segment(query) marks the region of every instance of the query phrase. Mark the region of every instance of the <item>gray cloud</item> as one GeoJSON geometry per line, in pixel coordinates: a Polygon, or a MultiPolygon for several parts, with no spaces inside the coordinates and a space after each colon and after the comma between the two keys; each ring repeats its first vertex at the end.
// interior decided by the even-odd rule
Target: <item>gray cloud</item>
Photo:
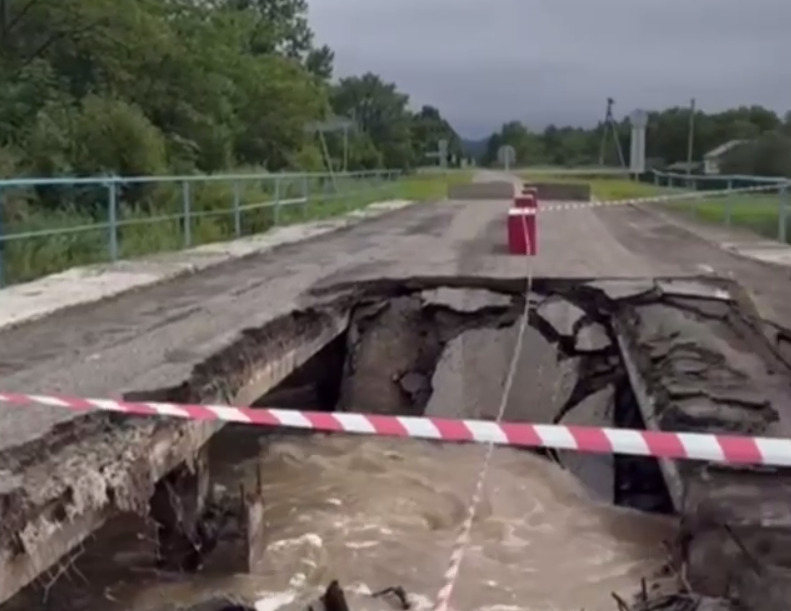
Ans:
{"type": "Polygon", "coordinates": [[[373,70],[411,95],[414,104],[435,104],[463,134],[484,135],[506,120],[517,118],[536,128],[551,122],[590,124],[602,117],[606,96],[615,97],[618,113],[625,114],[634,107],[655,108],[687,104],[690,97],[696,97],[699,107],[712,111],[735,105],[759,103],[783,112],[791,108],[791,0],[540,0],[310,0],[310,19],[318,38],[335,49],[338,76],[373,70]]]}
{"type": "Polygon", "coordinates": [[[615,97],[618,113],[625,114],[634,107],[653,108],[687,104],[691,96],[697,98],[699,107],[712,111],[740,104],[763,104],[782,112],[791,108],[791,0],[496,0],[310,0],[310,19],[318,38],[335,49],[338,76],[373,70],[409,93],[414,104],[435,104],[463,134],[484,135],[504,121],[517,118],[536,128],[552,122],[590,124],[602,117],[606,96],[615,97]]]}

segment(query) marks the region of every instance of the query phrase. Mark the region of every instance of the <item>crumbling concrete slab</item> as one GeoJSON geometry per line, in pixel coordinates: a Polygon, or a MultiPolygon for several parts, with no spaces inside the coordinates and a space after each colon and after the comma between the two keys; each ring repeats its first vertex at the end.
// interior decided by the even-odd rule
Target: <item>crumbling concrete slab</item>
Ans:
{"type": "Polygon", "coordinates": [[[602,324],[594,322],[583,326],[576,334],[575,338],[574,349],[578,352],[584,353],[601,351],[609,347],[612,343],[605,328],[602,324]]]}
{"type": "MultiPolygon", "coordinates": [[[[584,455],[577,452],[558,451],[559,461],[584,483],[602,502],[612,502],[614,491],[614,467],[615,461],[613,455],[584,455]]],[[[560,424],[581,426],[604,427],[610,427],[614,424],[613,419],[614,397],[612,387],[606,387],[588,396],[560,420],[560,424]]]]}
{"type": "MultiPolygon", "coordinates": [[[[493,419],[497,417],[512,356],[515,348],[518,332],[517,327],[471,329],[452,339],[445,347],[433,375],[431,385],[434,391],[425,408],[425,415],[441,417],[493,419]],[[492,372],[485,377],[480,375],[480,371],[492,372]]],[[[528,326],[504,415],[505,420],[551,423],[565,395],[558,384],[574,381],[559,373],[568,363],[557,362],[555,348],[535,329],[528,326]]]]}
{"type": "MultiPolygon", "coordinates": [[[[791,398],[788,393],[791,374],[768,349],[759,333],[736,327],[723,312],[689,305],[696,300],[687,298],[683,310],[664,303],[646,303],[622,309],[614,320],[632,384],[647,426],[656,430],[713,432],[784,437],[791,435],[791,398]]],[[[684,518],[689,580],[695,590],[717,598],[733,591],[732,576],[748,570],[742,546],[764,567],[784,566],[786,558],[780,548],[791,543],[791,476],[781,472],[719,466],[696,462],[665,461],[661,462],[675,506],[684,518]]],[[[724,297],[695,285],[686,285],[684,295],[699,294],[701,304],[724,297]]],[[[724,311],[738,306],[730,301],[722,301],[718,309],[724,311]]]]}
{"type": "MultiPolygon", "coordinates": [[[[129,419],[114,424],[105,414],[94,414],[61,427],[74,438],[62,448],[48,447],[48,437],[42,437],[29,447],[3,451],[0,456],[10,469],[0,473],[0,507],[4,508],[0,528],[0,603],[4,601],[40,575],[118,512],[146,513],[157,481],[185,461],[191,461],[222,424],[214,421],[185,423],[181,420],[129,419]]],[[[346,311],[332,316],[328,312],[291,314],[258,331],[257,342],[249,334],[226,346],[216,356],[211,366],[196,369],[191,379],[178,387],[150,397],[136,396],[132,400],[161,400],[182,403],[247,405],[280,382],[337,336],[347,326],[346,311]],[[233,371],[220,372],[231,363],[233,371]]]]}
{"type": "Polygon", "coordinates": [[[725,290],[713,283],[700,280],[682,279],[661,279],[656,281],[656,286],[664,295],[673,296],[682,296],[693,297],[703,299],[711,299],[725,301],[729,301],[733,299],[729,291],[725,290]]]}
{"type": "Polygon", "coordinates": [[[623,279],[614,279],[610,280],[587,281],[586,285],[602,291],[607,297],[613,300],[619,300],[636,298],[656,291],[656,283],[650,279],[629,280],[623,279]]]}
{"type": "Polygon", "coordinates": [[[555,329],[558,334],[564,337],[570,338],[575,335],[575,330],[582,321],[585,316],[585,311],[566,300],[559,297],[550,297],[540,303],[536,309],[536,314],[548,324],[555,329]]]}

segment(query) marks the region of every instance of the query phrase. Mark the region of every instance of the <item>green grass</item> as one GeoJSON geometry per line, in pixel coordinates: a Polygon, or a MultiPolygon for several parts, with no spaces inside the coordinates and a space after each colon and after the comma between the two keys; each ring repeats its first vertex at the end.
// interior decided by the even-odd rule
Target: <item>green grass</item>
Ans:
{"type": "MultiPolygon", "coordinates": [[[[747,229],[757,234],[770,239],[778,240],[778,233],[780,209],[780,195],[760,195],[734,194],[705,200],[696,200],[677,202],[671,202],[666,205],[672,210],[710,224],[729,225],[747,229]]],[[[787,235],[791,235],[791,223],[786,219],[787,229],[787,235]]]]}
{"type": "MultiPolygon", "coordinates": [[[[4,243],[3,258],[5,284],[13,284],[28,281],[73,267],[103,262],[109,259],[109,232],[107,228],[90,226],[106,222],[106,190],[98,187],[70,192],[4,193],[8,208],[4,216],[4,235],[28,232],[62,230],[60,234],[12,240],[4,243]],[[93,215],[85,211],[93,205],[102,215],[93,215]],[[44,201],[57,202],[57,207],[47,208],[44,201]]],[[[449,184],[471,181],[470,173],[455,172],[444,174],[413,175],[385,182],[368,179],[339,179],[337,191],[313,178],[309,186],[308,202],[275,207],[259,207],[241,211],[241,236],[263,233],[275,226],[312,221],[338,216],[366,206],[375,201],[394,199],[428,201],[444,198],[449,184]]],[[[118,231],[119,258],[132,258],[156,253],[179,250],[185,247],[182,212],[183,208],[181,185],[162,182],[136,194],[134,206],[119,204],[118,218],[122,223],[118,231]]],[[[233,211],[234,191],[232,184],[218,182],[191,184],[191,246],[232,239],[236,237],[233,211]]],[[[251,180],[240,183],[240,199],[242,207],[273,200],[272,180],[251,180]]],[[[303,191],[302,178],[280,180],[280,200],[299,198],[303,191]]]]}
{"type": "Polygon", "coordinates": [[[674,191],[665,187],[659,187],[654,185],[616,177],[593,177],[582,175],[565,174],[561,175],[553,174],[543,174],[539,172],[521,172],[519,175],[526,180],[530,180],[538,182],[573,183],[590,183],[593,196],[600,200],[614,200],[647,197],[674,191]]]}
{"type": "MultiPolygon", "coordinates": [[[[707,223],[744,228],[770,239],[778,239],[779,211],[780,199],[779,195],[755,195],[737,194],[702,200],[690,200],[662,203],[662,207],[707,223]]],[[[645,197],[670,193],[680,193],[684,190],[657,186],[621,178],[589,177],[584,176],[543,174],[534,172],[524,172],[519,174],[527,180],[554,182],[586,182],[590,184],[594,196],[600,200],[615,200],[645,197]]],[[[791,236],[791,218],[787,222],[787,236],[791,236]]]]}

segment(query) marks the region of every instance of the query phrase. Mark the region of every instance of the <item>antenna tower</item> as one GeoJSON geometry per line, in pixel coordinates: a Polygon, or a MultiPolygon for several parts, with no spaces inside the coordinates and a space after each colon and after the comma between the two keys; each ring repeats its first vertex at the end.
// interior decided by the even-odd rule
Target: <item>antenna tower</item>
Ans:
{"type": "Polygon", "coordinates": [[[602,168],[604,166],[605,158],[606,142],[609,130],[615,143],[621,168],[626,167],[617,127],[612,111],[614,103],[614,98],[608,97],[601,142],[600,147],[599,164],[602,168]]]}

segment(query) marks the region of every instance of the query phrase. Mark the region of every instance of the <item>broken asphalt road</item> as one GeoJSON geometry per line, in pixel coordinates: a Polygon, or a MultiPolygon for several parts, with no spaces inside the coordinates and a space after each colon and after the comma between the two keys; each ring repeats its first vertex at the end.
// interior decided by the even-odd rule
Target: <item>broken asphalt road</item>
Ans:
{"type": "MultiPolygon", "coordinates": [[[[455,201],[417,206],[303,243],[289,245],[272,252],[50,317],[0,333],[0,367],[4,391],[99,396],[177,388],[246,329],[265,327],[266,323],[293,310],[296,303],[310,304],[309,290],[344,282],[416,276],[462,276],[510,279],[523,278],[528,270],[534,275],[561,278],[639,278],[699,276],[702,264],[736,280],[754,297],[759,312],[779,328],[791,328],[791,286],[777,281],[776,270],[732,256],[682,231],[659,223],[654,217],[628,207],[592,208],[544,215],[539,218],[539,255],[531,260],[504,255],[506,201],[455,201]]],[[[116,472],[118,458],[141,459],[151,453],[140,430],[93,425],[90,419],[50,408],[0,411],[0,456],[10,468],[2,477],[0,493],[28,487],[31,504],[47,490],[59,494],[74,528],[55,541],[42,524],[2,543],[0,558],[5,568],[0,578],[0,592],[8,596],[80,540],[84,533],[102,522],[118,498],[110,499],[107,477],[124,478],[116,472]],[[63,485],[56,491],[30,476],[33,472],[63,485]],[[86,483],[76,495],[69,478],[86,483]]],[[[212,433],[211,427],[168,423],[161,425],[184,441],[185,446],[196,445],[212,433]]],[[[144,493],[167,464],[147,465],[135,474],[144,493]]],[[[330,333],[344,321],[337,319],[300,327],[301,341],[320,331],[330,333]]],[[[217,388],[203,388],[202,400],[228,400],[217,388]]],[[[290,372],[286,366],[267,380],[272,385],[290,372]]],[[[294,367],[296,361],[290,348],[281,356],[294,367]]],[[[595,333],[584,341],[598,342],[595,333]]]]}

